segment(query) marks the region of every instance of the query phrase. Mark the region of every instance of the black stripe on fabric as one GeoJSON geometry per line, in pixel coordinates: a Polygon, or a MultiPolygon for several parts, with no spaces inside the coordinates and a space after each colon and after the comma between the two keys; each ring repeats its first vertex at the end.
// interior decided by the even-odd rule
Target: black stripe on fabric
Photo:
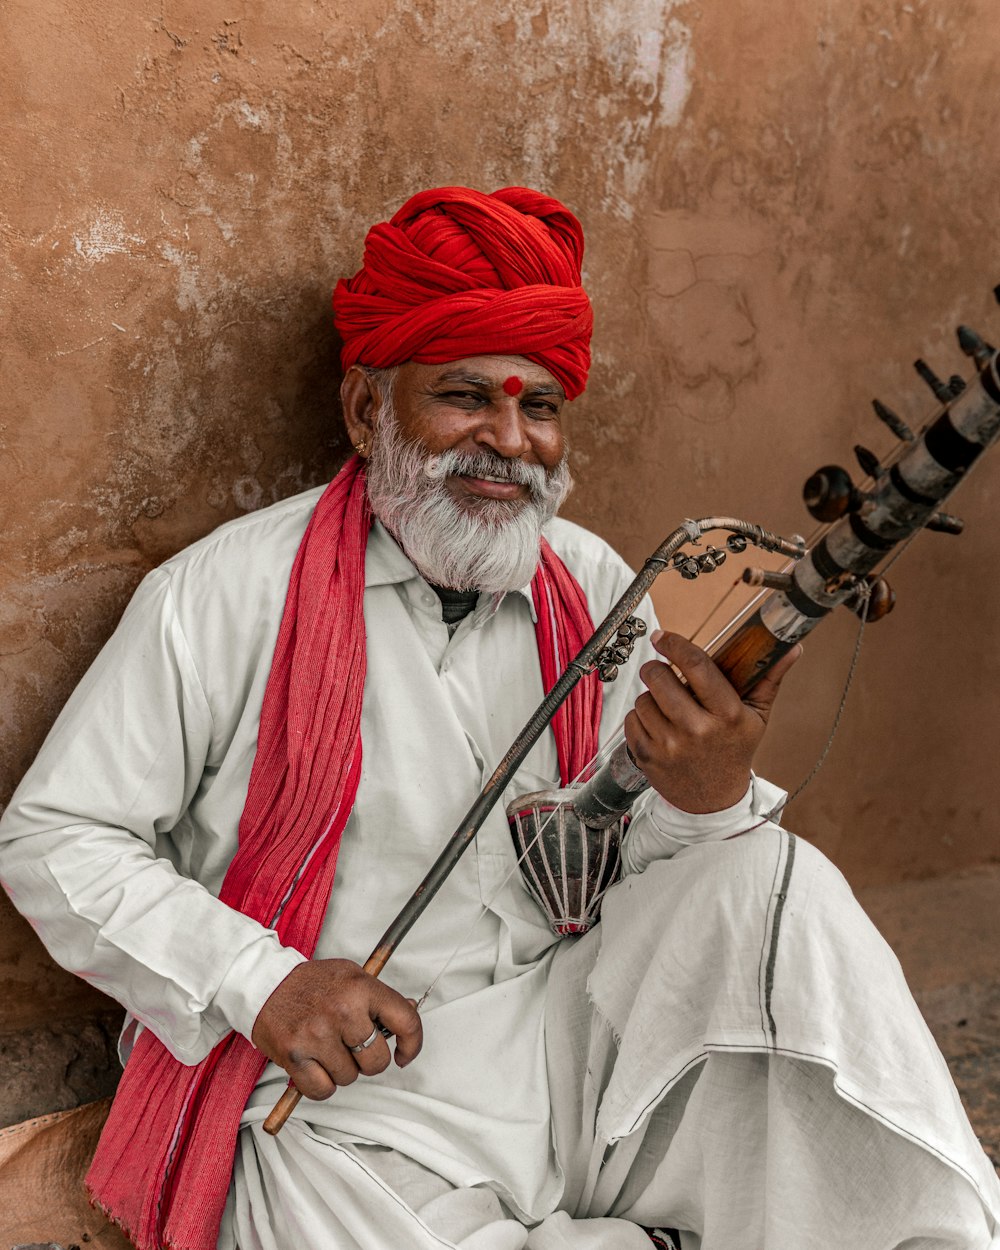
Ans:
{"type": "Polygon", "coordinates": [[[772,926],[771,941],[765,976],[765,1005],[772,1041],[775,1045],[777,1041],[777,1031],[772,1009],[772,996],[781,920],[787,896],[794,861],[796,840],[794,835],[786,834],[788,841],[788,850],[784,873],[777,898],[772,926]]]}
{"type": "Polygon", "coordinates": [[[890,479],[897,492],[910,502],[920,505],[934,505],[938,502],[937,498],[920,493],[907,483],[900,471],[897,463],[890,468],[890,479]]]}
{"type": "Polygon", "coordinates": [[[984,450],[983,445],[966,439],[955,427],[949,414],[946,410],[927,431],[924,437],[925,447],[935,461],[947,470],[954,472],[961,472],[967,469],[984,450]]]}
{"type": "MultiPolygon", "coordinates": [[[[765,977],[765,954],[768,944],[768,933],[767,916],[765,916],[758,966],[758,1005],[762,1034],[766,1034],[767,1028],[765,1017],[765,1002],[761,992],[765,977]]],[[[781,852],[783,831],[778,831],[778,844],[775,859],[772,880],[768,895],[769,900],[774,896],[781,866],[781,852]]]]}

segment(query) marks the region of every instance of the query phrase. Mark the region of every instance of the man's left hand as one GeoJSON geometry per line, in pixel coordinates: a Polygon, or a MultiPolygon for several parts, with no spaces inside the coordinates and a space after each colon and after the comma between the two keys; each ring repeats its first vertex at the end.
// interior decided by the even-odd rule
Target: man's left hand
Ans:
{"type": "Polygon", "coordinates": [[[743,699],[706,652],[679,634],[656,631],[651,637],[652,645],[668,662],[656,660],[645,663],[639,673],[647,688],[625,720],[624,727],[629,750],[655,790],[675,807],[693,814],[720,811],[740,801],[749,787],[753,757],[762,738],[782,679],[802,653],[800,644],[790,649],[743,699]],[[678,677],[671,664],[684,676],[687,686],[678,677]]]}

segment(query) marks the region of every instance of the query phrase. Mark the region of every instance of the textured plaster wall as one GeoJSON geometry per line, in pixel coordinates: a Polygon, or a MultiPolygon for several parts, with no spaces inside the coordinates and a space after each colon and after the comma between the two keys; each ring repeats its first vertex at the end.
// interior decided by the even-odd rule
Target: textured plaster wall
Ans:
{"type": "MultiPolygon", "coordinates": [[[[933,408],[908,363],[923,353],[947,375],[961,364],[949,337],[959,319],[1000,337],[1000,313],[988,295],[1000,275],[995,232],[999,30],[990,0],[832,1],[536,0],[353,0],[150,2],[9,0],[0,13],[6,71],[0,83],[3,366],[0,473],[5,546],[0,599],[0,803],[5,800],[144,571],[220,522],[326,479],[345,454],[334,400],[339,379],[327,302],[335,278],[357,267],[364,230],[418,188],[439,183],[533,184],[567,200],[588,230],[587,281],[598,313],[592,386],[571,417],[579,486],[568,509],[638,562],[683,516],[729,511],[789,532],[807,528],[798,489],[817,465],[849,456],[853,442],[889,445],[867,407],[875,393],[917,422],[933,408]]],[[[1000,452],[974,476],[955,506],[969,522],[963,539],[924,535],[893,572],[901,603],[895,617],[870,630],[839,736],[824,770],[786,817],[862,884],[938,873],[1000,857],[991,739],[999,661],[991,644],[1000,609],[994,577],[1000,452]]],[[[789,685],[764,763],[766,772],[791,787],[810,771],[832,721],[854,642],[847,614],[817,633],[789,685]]],[[[53,968],[6,903],[0,917],[0,989],[7,1031],[99,1012],[105,1002],[53,968]]],[[[727,569],[702,585],[660,584],[659,605],[671,623],[691,630],[732,579],[727,569]]]]}

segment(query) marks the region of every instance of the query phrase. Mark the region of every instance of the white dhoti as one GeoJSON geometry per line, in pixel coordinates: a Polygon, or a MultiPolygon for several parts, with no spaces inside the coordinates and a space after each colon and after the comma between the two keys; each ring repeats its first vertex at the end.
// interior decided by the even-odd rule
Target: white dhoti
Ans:
{"type": "MultiPolygon", "coordinates": [[[[694,846],[619,883],[606,897],[601,925],[584,938],[563,941],[548,968],[545,1033],[554,1150],[562,1182],[557,1206],[529,1229],[490,1183],[458,1187],[398,1151],[345,1140],[323,1126],[323,1104],[309,1104],[310,1123],[291,1122],[275,1140],[260,1130],[264,1108],[250,1108],[245,1117],[219,1250],[431,1250],[459,1246],[466,1250],[640,1250],[650,1244],[638,1225],[679,1228],[684,1250],[821,1250],[838,1243],[871,1250],[980,1250],[1000,1245],[1000,1183],[972,1132],[943,1059],[912,1000],[895,957],[858,907],[841,875],[811,846],[770,825],[732,841],[694,846]]],[[[484,1065],[503,1064],[503,1037],[455,1037],[455,1047],[479,1047],[484,1065]]]]}

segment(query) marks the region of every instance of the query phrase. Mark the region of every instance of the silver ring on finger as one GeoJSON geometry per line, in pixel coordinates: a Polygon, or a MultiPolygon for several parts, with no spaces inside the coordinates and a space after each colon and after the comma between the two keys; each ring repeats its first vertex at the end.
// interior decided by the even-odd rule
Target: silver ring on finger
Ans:
{"type": "Polygon", "coordinates": [[[357,1045],[350,1045],[346,1048],[352,1053],[360,1053],[375,1043],[381,1032],[378,1024],[375,1024],[369,1037],[357,1045]]]}

